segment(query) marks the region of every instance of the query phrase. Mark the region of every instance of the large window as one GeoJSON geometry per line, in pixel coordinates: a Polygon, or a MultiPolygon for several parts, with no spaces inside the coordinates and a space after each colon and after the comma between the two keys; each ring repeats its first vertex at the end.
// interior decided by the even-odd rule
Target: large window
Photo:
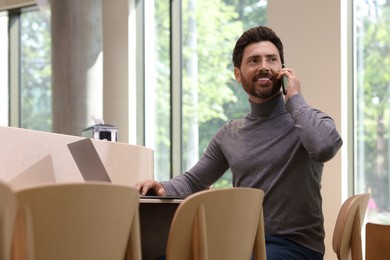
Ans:
{"type": "Polygon", "coordinates": [[[20,17],[20,39],[21,43],[20,48],[20,127],[46,131],[51,131],[51,52],[50,19],[50,12],[35,8],[23,8],[20,17]]]}
{"type": "Polygon", "coordinates": [[[354,9],[355,42],[354,46],[355,68],[355,104],[354,123],[355,129],[354,133],[355,161],[355,193],[371,192],[372,196],[368,206],[368,221],[390,223],[390,106],[390,30],[390,2],[383,0],[354,0],[354,9]]]}
{"type": "Polygon", "coordinates": [[[9,125],[32,129],[47,131],[51,131],[51,61],[50,12],[42,10],[37,7],[25,7],[27,8],[15,9],[0,14],[0,32],[2,38],[0,52],[1,61],[0,66],[1,83],[0,81],[1,110],[0,115],[1,125],[9,125]]]}
{"type": "MultiPolygon", "coordinates": [[[[266,1],[252,0],[212,0],[208,1],[198,0],[182,0],[178,6],[174,6],[176,1],[156,1],[147,1],[149,6],[145,6],[145,50],[145,88],[146,132],[145,139],[146,145],[152,147],[155,151],[155,173],[157,179],[169,179],[175,166],[170,163],[175,162],[180,164],[179,171],[183,172],[193,166],[202,154],[212,136],[221,125],[229,119],[243,117],[249,110],[247,96],[234,79],[231,55],[235,42],[244,30],[257,25],[264,25],[266,21],[266,1]],[[171,152],[175,141],[172,134],[172,130],[179,120],[181,134],[178,141],[180,146],[179,160],[174,160],[176,155],[171,152]],[[175,62],[180,64],[179,82],[175,81],[177,71],[172,71],[175,62]],[[180,109],[179,117],[175,117],[175,105],[178,101],[180,109]],[[174,60],[175,54],[179,57],[179,61],[174,60]],[[174,37],[179,30],[179,39],[174,37]],[[175,13],[178,7],[179,12],[175,13]]],[[[227,186],[231,184],[231,177],[229,172],[216,186],[227,186]]]]}

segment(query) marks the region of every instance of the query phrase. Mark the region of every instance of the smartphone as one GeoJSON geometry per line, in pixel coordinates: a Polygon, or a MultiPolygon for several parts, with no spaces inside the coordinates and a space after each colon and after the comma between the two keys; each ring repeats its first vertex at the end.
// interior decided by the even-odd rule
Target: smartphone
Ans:
{"type": "MultiPolygon", "coordinates": [[[[284,76],[282,78],[282,91],[285,96],[287,93],[287,78],[288,77],[284,76]]],[[[283,63],[282,68],[285,68],[285,66],[283,63]]]]}

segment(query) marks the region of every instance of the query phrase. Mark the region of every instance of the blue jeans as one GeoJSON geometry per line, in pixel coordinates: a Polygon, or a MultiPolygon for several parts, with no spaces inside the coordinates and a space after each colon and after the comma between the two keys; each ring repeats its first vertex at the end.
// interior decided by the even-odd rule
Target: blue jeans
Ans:
{"type": "Polygon", "coordinates": [[[305,247],[292,241],[278,236],[267,235],[265,236],[266,244],[266,252],[267,260],[283,260],[287,259],[292,260],[323,260],[323,255],[315,251],[305,247]]]}

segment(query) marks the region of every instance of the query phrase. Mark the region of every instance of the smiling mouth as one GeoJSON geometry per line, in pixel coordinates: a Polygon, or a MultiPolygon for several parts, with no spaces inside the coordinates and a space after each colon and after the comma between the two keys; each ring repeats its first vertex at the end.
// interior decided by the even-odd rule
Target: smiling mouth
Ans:
{"type": "Polygon", "coordinates": [[[266,86],[264,85],[268,86],[272,81],[270,78],[266,77],[262,77],[255,79],[254,82],[255,83],[259,84],[261,86],[266,86]]]}
{"type": "Polygon", "coordinates": [[[257,74],[254,78],[254,81],[272,81],[273,76],[272,74],[264,73],[265,74],[259,73],[261,74],[257,74]]]}
{"type": "Polygon", "coordinates": [[[270,81],[270,79],[268,78],[260,78],[256,79],[256,81],[270,81]]]}

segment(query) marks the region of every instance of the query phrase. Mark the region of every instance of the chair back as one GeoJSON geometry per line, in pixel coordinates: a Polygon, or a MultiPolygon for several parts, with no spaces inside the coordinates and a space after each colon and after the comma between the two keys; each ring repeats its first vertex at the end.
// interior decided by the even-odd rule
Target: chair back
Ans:
{"type": "Polygon", "coordinates": [[[366,260],[386,260],[390,259],[390,225],[386,224],[369,223],[366,224],[366,260]]]}
{"type": "Polygon", "coordinates": [[[334,252],[336,253],[339,260],[345,260],[349,259],[356,260],[362,260],[362,254],[361,230],[367,207],[370,196],[370,193],[365,193],[352,196],[345,201],[341,207],[336,222],[333,235],[333,239],[332,244],[334,252]]]}
{"type": "Polygon", "coordinates": [[[14,222],[16,215],[17,204],[15,195],[11,189],[7,184],[0,182],[0,260],[11,260],[11,247],[12,235],[14,224],[14,222]]]}
{"type": "Polygon", "coordinates": [[[17,226],[14,237],[14,246],[13,254],[15,259],[40,260],[69,260],[102,259],[106,260],[141,259],[141,252],[138,210],[139,204],[139,193],[130,187],[106,183],[79,183],[57,184],[26,189],[16,192],[19,205],[19,210],[17,226]]]}
{"type": "Polygon", "coordinates": [[[250,259],[253,254],[255,259],[265,259],[265,247],[263,213],[262,206],[264,196],[264,192],[259,189],[247,188],[228,188],[226,189],[216,189],[198,192],[186,198],[179,206],[174,215],[168,237],[166,256],[168,260],[190,260],[223,259],[225,260],[250,259]]]}

